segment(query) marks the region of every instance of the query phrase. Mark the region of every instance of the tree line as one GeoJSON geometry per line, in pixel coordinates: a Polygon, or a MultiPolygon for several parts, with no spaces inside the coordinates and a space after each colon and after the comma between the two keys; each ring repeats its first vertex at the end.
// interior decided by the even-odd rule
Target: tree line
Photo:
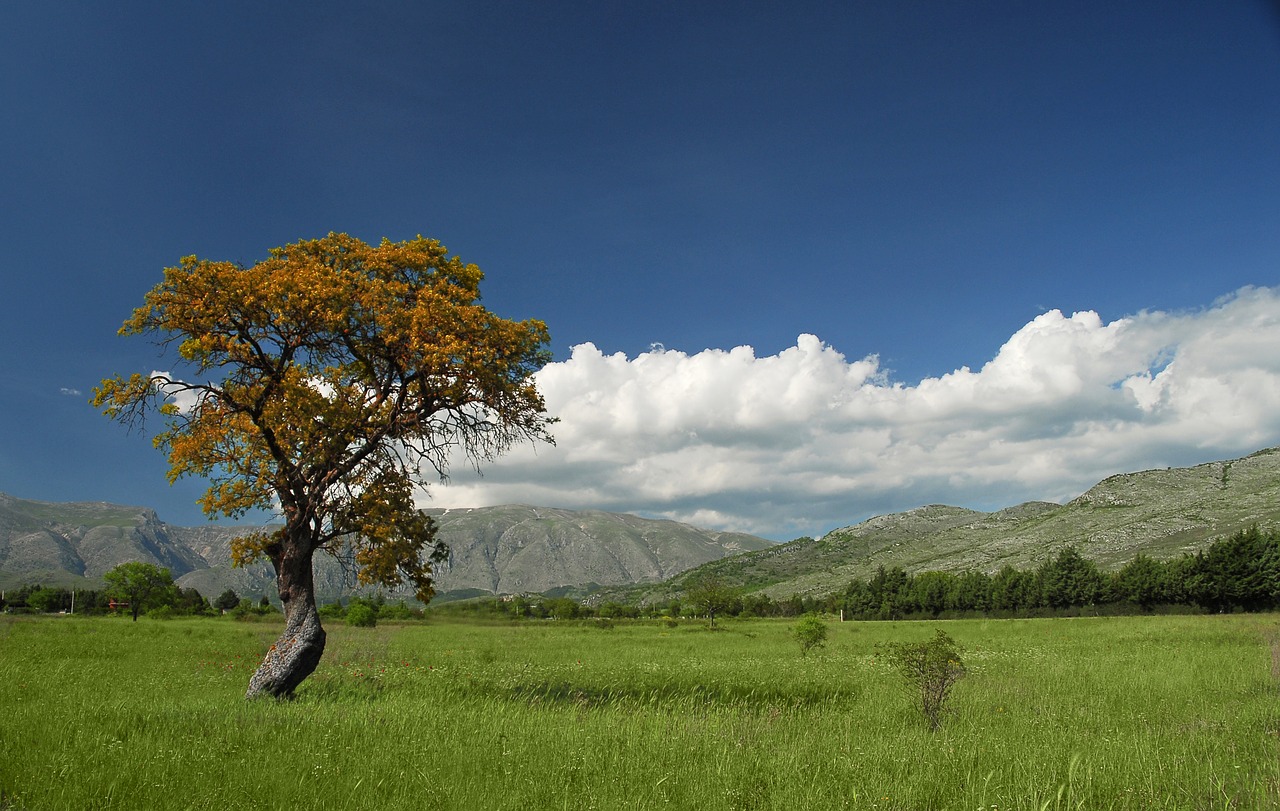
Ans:
{"type": "MultiPolygon", "coordinates": [[[[692,581],[682,598],[636,606],[613,601],[589,604],[564,596],[523,595],[448,603],[432,608],[442,613],[501,619],[634,619],[648,617],[796,617],[818,610],[856,620],[882,620],[984,615],[1000,617],[1049,616],[1092,610],[1115,614],[1173,610],[1220,612],[1280,610],[1280,529],[1262,530],[1254,526],[1213,542],[1207,549],[1161,562],[1141,553],[1115,572],[1104,572],[1072,546],[1066,546],[1038,567],[1024,570],[1007,565],[993,575],[977,571],[909,573],[900,567],[880,566],[871,578],[852,580],[844,590],[819,598],[799,596],[777,599],[758,593],[747,594],[715,577],[692,581]]],[[[233,614],[244,617],[277,611],[265,597],[256,602],[239,597],[232,589],[209,601],[196,590],[176,587],[165,570],[146,564],[124,564],[110,572],[106,589],[74,591],[61,587],[26,585],[0,596],[0,610],[97,614],[124,611],[155,616],[233,614]]],[[[320,615],[342,619],[351,606],[365,602],[376,619],[412,619],[422,615],[402,603],[391,605],[379,595],[324,606],[320,615]]]]}
{"type": "Polygon", "coordinates": [[[522,596],[451,603],[434,610],[480,617],[552,619],[620,619],[650,617],[733,617],[797,617],[817,610],[855,620],[930,619],[967,616],[1019,617],[1069,615],[1089,611],[1114,614],[1172,611],[1234,612],[1280,610],[1280,532],[1252,527],[1212,542],[1205,550],[1162,561],[1141,553],[1117,571],[1105,572],[1069,544],[1038,567],[1021,570],[1007,565],[992,575],[980,571],[910,573],[901,568],[880,566],[872,577],[852,580],[844,590],[819,598],[796,595],[778,600],[762,593],[746,593],[716,576],[690,581],[682,599],[628,606],[613,600],[589,605],[566,597],[544,598],[522,596]]]}
{"type": "Polygon", "coordinates": [[[39,584],[28,584],[0,593],[0,610],[9,613],[55,613],[97,615],[129,613],[135,621],[143,613],[159,619],[174,616],[212,616],[228,613],[243,616],[274,613],[275,609],[265,596],[257,602],[238,596],[234,590],[228,589],[214,599],[206,599],[196,588],[182,588],[175,584],[168,569],[141,562],[128,562],[117,566],[104,574],[105,586],[100,589],[77,589],[39,584]]]}
{"type": "Polygon", "coordinates": [[[1274,529],[1265,532],[1254,526],[1218,540],[1202,551],[1161,562],[1141,553],[1115,572],[1105,572],[1069,545],[1037,568],[1022,571],[1007,565],[993,575],[972,571],[956,574],[935,571],[910,574],[897,567],[880,567],[870,579],[852,581],[841,596],[840,606],[851,619],[941,618],[949,613],[1006,616],[1030,616],[1072,612],[1092,607],[1115,613],[1147,612],[1164,608],[1219,612],[1275,610],[1280,607],[1280,534],[1274,529]]]}

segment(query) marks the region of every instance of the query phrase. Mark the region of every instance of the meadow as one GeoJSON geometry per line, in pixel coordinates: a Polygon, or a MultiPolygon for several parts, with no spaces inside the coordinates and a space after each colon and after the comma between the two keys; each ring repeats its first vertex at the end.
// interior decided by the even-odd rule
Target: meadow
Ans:
{"type": "Polygon", "coordinates": [[[803,657],[787,620],[729,620],[713,631],[692,620],[671,628],[654,621],[602,625],[551,621],[498,624],[435,621],[361,629],[332,622],[326,659],[291,702],[246,702],[241,698],[250,675],[279,625],[218,619],[0,618],[0,809],[723,809],[1280,809],[1280,692],[1275,661],[1275,614],[928,622],[832,623],[826,647],[803,657]],[[925,640],[940,626],[962,646],[969,674],[958,684],[942,728],[932,733],[881,652],[883,643],[925,640]]]}

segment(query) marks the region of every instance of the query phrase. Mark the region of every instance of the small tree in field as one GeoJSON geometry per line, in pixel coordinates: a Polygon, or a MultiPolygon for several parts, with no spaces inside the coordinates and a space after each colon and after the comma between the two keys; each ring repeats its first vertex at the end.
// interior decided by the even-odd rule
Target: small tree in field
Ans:
{"type": "Polygon", "coordinates": [[[806,655],[812,650],[825,646],[828,630],[826,622],[816,613],[809,613],[800,618],[794,629],[794,635],[801,647],[802,655],[806,655]]]}
{"type": "Polygon", "coordinates": [[[170,571],[144,562],[128,562],[117,566],[103,575],[107,585],[107,594],[128,604],[135,622],[144,608],[158,599],[169,594],[173,590],[174,585],[170,571]]]}
{"type": "Polygon", "coordinates": [[[943,630],[938,630],[932,640],[916,643],[893,643],[888,646],[888,659],[904,678],[910,692],[919,699],[921,709],[932,731],[939,728],[944,708],[953,687],[966,673],[958,648],[953,640],[943,630]]]}
{"type": "Polygon", "coordinates": [[[220,594],[212,604],[214,608],[224,612],[232,610],[237,607],[240,601],[239,597],[233,589],[227,589],[221,594],[220,594]]]}
{"type": "Polygon", "coordinates": [[[438,242],[424,238],[372,246],[342,233],[277,248],[251,267],[187,257],[170,269],[119,332],[152,337],[162,348],[175,350],[183,370],[103,379],[92,399],[108,416],[133,425],[157,411],[165,424],[153,441],[168,454],[170,480],[194,474],[212,480],[200,503],[206,513],[240,516],[253,509],[279,509],[284,525],[277,532],[240,537],[232,543],[232,562],[241,565],[263,558],[272,563],[286,619],[285,628],[250,681],[247,696],[288,696],[318,666],[326,638],[317,613],[312,565],[315,552],[349,552],[360,583],[392,587],[407,580],[424,603],[433,595],[432,565],[448,557],[432,520],[414,507],[414,493],[432,474],[444,477],[455,448],[477,465],[525,439],[550,441],[545,406],[531,376],[550,359],[544,323],[500,319],[479,304],[480,268],[450,256],[438,242]]]}
{"type": "Polygon", "coordinates": [[[705,576],[692,583],[686,594],[687,600],[701,613],[705,614],[708,618],[710,627],[714,629],[716,615],[728,611],[733,605],[738,596],[737,590],[729,586],[715,576],[705,576]]]}

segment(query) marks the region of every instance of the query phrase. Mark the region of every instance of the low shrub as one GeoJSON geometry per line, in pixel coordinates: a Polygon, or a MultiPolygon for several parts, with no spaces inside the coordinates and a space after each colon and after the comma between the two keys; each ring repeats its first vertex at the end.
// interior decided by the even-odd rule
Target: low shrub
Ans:
{"type": "Polygon", "coordinates": [[[377,613],[374,608],[363,602],[354,602],[347,608],[345,620],[348,625],[355,627],[374,628],[377,624],[377,613]]]}
{"type": "Polygon", "coordinates": [[[943,712],[953,686],[967,673],[958,646],[944,631],[938,630],[932,640],[916,643],[891,643],[886,647],[889,660],[904,678],[908,688],[919,700],[921,710],[932,731],[940,727],[943,712]]]}
{"type": "Polygon", "coordinates": [[[800,618],[793,631],[794,636],[800,645],[802,656],[806,656],[812,650],[825,646],[828,630],[826,622],[816,613],[809,613],[800,618]]]}

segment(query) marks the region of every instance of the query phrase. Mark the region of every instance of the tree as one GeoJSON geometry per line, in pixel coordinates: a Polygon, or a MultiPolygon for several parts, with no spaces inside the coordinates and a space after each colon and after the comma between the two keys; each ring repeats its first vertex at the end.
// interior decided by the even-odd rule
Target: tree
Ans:
{"type": "Polygon", "coordinates": [[[112,597],[127,603],[135,622],[143,609],[172,593],[174,585],[170,571],[166,568],[159,568],[152,564],[137,561],[120,564],[104,574],[108,594],[112,597]]]}
{"type": "Polygon", "coordinates": [[[209,605],[201,593],[196,588],[179,589],[176,608],[181,612],[198,615],[210,613],[209,605]]]}
{"type": "Polygon", "coordinates": [[[696,581],[688,590],[686,596],[689,602],[695,606],[696,610],[707,615],[709,620],[709,626],[715,628],[715,614],[726,612],[731,608],[738,596],[737,590],[729,586],[715,576],[705,576],[696,581]]]}
{"type": "Polygon", "coordinates": [[[1040,570],[1042,578],[1042,598],[1049,607],[1056,608],[1093,605],[1102,592],[1104,581],[1096,565],[1091,561],[1083,557],[1075,547],[1068,546],[1063,548],[1053,560],[1043,565],[1040,570]]]}
{"type": "Polygon", "coordinates": [[[50,613],[61,610],[63,603],[64,590],[48,587],[40,587],[30,593],[27,597],[27,606],[40,613],[50,613]]]}
{"type": "Polygon", "coordinates": [[[170,480],[195,474],[211,481],[200,503],[206,513],[238,517],[253,509],[279,509],[284,525],[272,534],[251,534],[233,542],[232,561],[239,566],[265,557],[274,568],[287,625],[250,681],[247,696],[288,696],[318,666],[326,638],[316,608],[312,564],[315,552],[348,553],[361,584],[391,587],[407,581],[424,603],[433,595],[432,565],[448,557],[432,520],[414,507],[414,493],[431,476],[445,477],[455,450],[477,466],[524,440],[551,440],[545,406],[531,376],[549,360],[547,327],[539,321],[509,321],[479,305],[480,268],[452,256],[436,241],[422,238],[373,246],[341,233],[273,249],[253,266],[187,257],[170,269],[119,331],[124,335],[144,335],[177,354],[180,371],[108,378],[95,389],[93,403],[111,417],[131,425],[157,410],[165,423],[153,441],[168,454],[170,480]]]}
{"type": "Polygon", "coordinates": [[[213,603],[214,608],[224,612],[234,609],[240,603],[240,598],[233,589],[228,588],[221,594],[217,597],[213,603]]]}
{"type": "Polygon", "coordinates": [[[1165,599],[1164,574],[1162,565],[1145,554],[1139,553],[1116,573],[1114,579],[1116,597],[1136,604],[1147,610],[1165,599]]]}
{"type": "Polygon", "coordinates": [[[544,604],[547,615],[559,620],[576,619],[581,613],[581,605],[576,601],[567,597],[560,597],[547,600],[544,604]]]}
{"type": "Polygon", "coordinates": [[[936,617],[947,608],[949,592],[955,579],[950,573],[933,571],[917,574],[912,581],[912,590],[914,599],[920,610],[936,617]]]}

